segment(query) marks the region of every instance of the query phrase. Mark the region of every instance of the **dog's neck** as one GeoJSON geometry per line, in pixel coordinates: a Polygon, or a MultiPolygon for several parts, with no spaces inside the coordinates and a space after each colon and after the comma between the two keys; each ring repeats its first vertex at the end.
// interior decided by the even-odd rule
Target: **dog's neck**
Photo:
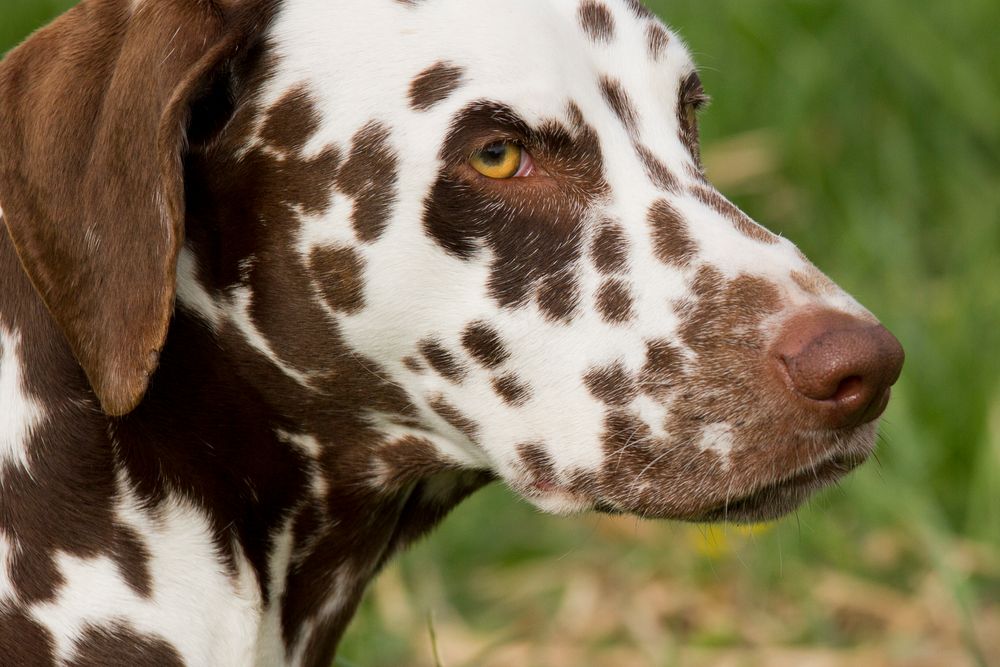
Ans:
{"type": "Polygon", "coordinates": [[[133,414],[113,424],[123,463],[144,496],[159,501],[168,493],[183,493],[202,508],[213,524],[221,550],[232,561],[242,556],[253,566],[266,607],[280,616],[284,645],[294,654],[305,655],[304,664],[327,664],[368,582],[392,554],[431,528],[463,498],[489,480],[480,473],[438,470],[415,454],[411,461],[387,461],[395,472],[381,478],[375,477],[377,450],[384,453],[388,435],[363,419],[365,406],[352,403],[357,395],[337,395],[335,381],[330,383],[325,406],[308,404],[325,399],[308,394],[252,350],[242,337],[226,329],[214,332],[179,308],[172,325],[160,367],[142,404],[133,414]]]}
{"type": "Polygon", "coordinates": [[[392,554],[433,527],[458,502],[490,480],[482,473],[442,470],[415,451],[384,446],[389,435],[365,421],[357,386],[347,382],[341,395],[333,378],[319,396],[307,397],[230,329],[213,330],[181,307],[177,309],[158,370],[140,407],[122,419],[110,419],[101,415],[82,373],[23,272],[6,234],[0,234],[0,276],[3,280],[0,316],[5,327],[19,333],[21,367],[31,370],[24,384],[48,415],[57,410],[74,418],[50,421],[37,429],[28,453],[30,468],[47,467],[46,483],[64,486],[32,494],[28,471],[4,470],[6,486],[15,491],[0,497],[0,529],[17,537],[32,572],[14,573],[13,582],[27,599],[45,599],[60,594],[55,552],[89,558],[107,552],[135,588],[156,590],[141,537],[116,525],[113,508],[124,481],[153,516],[174,500],[191,505],[205,517],[224,566],[234,579],[248,570],[254,574],[263,604],[258,624],[266,652],[282,651],[306,664],[327,664],[369,581],[392,554]],[[29,523],[36,510],[64,525],[74,523],[82,529],[65,535],[29,523]],[[74,481],[83,474],[89,480],[83,500],[74,481]],[[12,526],[3,516],[18,518],[12,526]]]}

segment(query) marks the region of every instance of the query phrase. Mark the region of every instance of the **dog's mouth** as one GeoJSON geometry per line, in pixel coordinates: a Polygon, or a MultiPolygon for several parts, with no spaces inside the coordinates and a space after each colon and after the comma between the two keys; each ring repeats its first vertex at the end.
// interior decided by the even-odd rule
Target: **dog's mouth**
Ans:
{"type": "Polygon", "coordinates": [[[856,468],[866,460],[866,456],[855,454],[838,454],[824,461],[776,481],[768,483],[747,494],[721,503],[690,519],[697,522],[722,522],[745,523],[776,519],[794,510],[815,492],[835,482],[856,468]]]}
{"type": "MultiPolygon", "coordinates": [[[[866,425],[832,433],[800,433],[799,442],[808,442],[814,455],[794,468],[777,456],[771,461],[758,460],[751,468],[726,466],[702,476],[694,476],[677,485],[648,482],[640,487],[631,475],[623,475],[618,471],[604,471],[603,475],[561,476],[552,475],[521,477],[511,488],[542,511],[559,514],[593,511],[608,514],[637,514],[647,518],[709,523],[716,522],[749,523],[776,519],[793,511],[816,492],[835,483],[867,460],[875,448],[875,427],[866,425]]],[[[663,481],[682,478],[674,464],[664,469],[663,481]]],[[[640,480],[653,464],[647,464],[637,476],[640,480]]]]}
{"type": "MultiPolygon", "coordinates": [[[[680,516],[670,515],[658,517],[654,514],[646,514],[647,518],[660,518],[680,520],[695,523],[752,523],[777,519],[793,511],[816,492],[832,484],[862,464],[868,457],[856,455],[838,455],[776,481],[767,483],[750,492],[713,505],[707,509],[680,516]]],[[[627,514],[631,511],[606,500],[595,500],[591,506],[594,511],[611,515],[627,514]]]]}

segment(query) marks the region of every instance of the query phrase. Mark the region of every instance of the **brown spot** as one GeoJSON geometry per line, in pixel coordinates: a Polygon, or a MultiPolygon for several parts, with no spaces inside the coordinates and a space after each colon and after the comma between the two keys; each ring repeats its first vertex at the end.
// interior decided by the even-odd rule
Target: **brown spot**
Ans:
{"type": "MultiPolygon", "coordinates": [[[[533,128],[505,105],[478,101],[457,114],[440,156],[444,165],[425,205],[424,230],[451,255],[471,261],[485,248],[493,252],[488,287],[490,296],[506,309],[524,306],[540,282],[574,266],[582,251],[585,216],[589,206],[608,192],[599,137],[588,125],[567,127],[563,122],[550,119],[533,128]],[[546,169],[550,177],[531,187],[511,187],[507,184],[498,184],[475,173],[468,165],[469,153],[500,133],[523,143],[546,169]]],[[[576,121],[570,104],[570,119],[576,121]]]]}
{"type": "Polygon", "coordinates": [[[791,276],[796,285],[806,293],[812,296],[819,296],[831,292],[833,286],[830,280],[818,270],[814,268],[802,271],[792,271],[791,276]]]}
{"type": "Polygon", "coordinates": [[[54,652],[54,643],[50,632],[27,614],[4,605],[0,607],[0,655],[5,663],[12,666],[45,667],[56,664],[54,652]]]}
{"type": "MultiPolygon", "coordinates": [[[[684,342],[700,355],[704,354],[718,358],[723,348],[736,347],[744,351],[763,351],[763,338],[759,327],[762,320],[780,308],[780,290],[772,283],[760,277],[742,275],[728,282],[716,269],[706,267],[699,270],[691,285],[695,301],[681,309],[682,323],[680,333],[684,342]]],[[[726,364],[731,368],[737,368],[738,364],[726,364]]]]}
{"type": "Polygon", "coordinates": [[[557,478],[556,470],[552,460],[542,445],[533,443],[517,445],[516,451],[525,469],[531,475],[533,483],[550,484],[555,482],[557,478]]]}
{"type": "Polygon", "coordinates": [[[260,138],[268,146],[288,154],[298,154],[320,126],[321,116],[311,95],[304,84],[287,91],[268,111],[260,131],[260,138]]]}
{"type": "Polygon", "coordinates": [[[68,667],[107,667],[111,665],[153,665],[165,667],[183,667],[184,663],[174,647],[163,639],[153,636],[140,634],[120,623],[115,623],[105,627],[87,626],[82,635],[76,642],[74,658],[68,663],[68,667]]]}
{"type": "Polygon", "coordinates": [[[389,143],[390,131],[384,125],[373,121],[366,125],[354,136],[350,156],[341,168],[337,182],[339,189],[346,195],[354,199],[352,222],[358,237],[365,242],[372,242],[378,239],[386,226],[393,206],[397,200],[397,180],[398,158],[389,143]]]}
{"type": "Polygon", "coordinates": [[[626,4],[635,16],[639,18],[655,19],[655,14],[650,10],[639,0],[626,0],[626,4]]]}
{"type": "Polygon", "coordinates": [[[465,435],[470,441],[477,442],[479,435],[479,426],[472,420],[462,414],[459,410],[449,403],[443,397],[439,396],[432,399],[429,403],[431,409],[449,424],[465,435]]]}
{"type": "Polygon", "coordinates": [[[611,324],[622,324],[634,318],[634,297],[629,283],[624,280],[613,278],[605,280],[598,290],[596,297],[596,306],[605,321],[611,324]]]}
{"type": "Polygon", "coordinates": [[[136,531],[130,527],[123,525],[118,527],[112,550],[115,559],[127,584],[142,597],[148,599],[152,594],[152,576],[149,569],[150,552],[136,531]]]}
{"type": "Polygon", "coordinates": [[[696,253],[696,244],[689,236],[686,224],[676,209],[667,201],[659,198],[650,208],[648,217],[651,227],[654,249],[658,260],[669,265],[682,267],[688,265],[696,253]]]}
{"type": "Polygon", "coordinates": [[[702,203],[712,209],[720,215],[730,221],[741,233],[755,241],[767,244],[776,244],[779,240],[777,236],[756,223],[715,189],[700,185],[696,185],[691,188],[692,194],[702,203]]]}
{"type": "Polygon", "coordinates": [[[333,310],[351,314],[358,312],[364,305],[363,291],[364,287],[364,264],[359,253],[350,248],[317,247],[313,249],[310,258],[310,268],[327,302],[333,310]]]}
{"type": "Polygon", "coordinates": [[[689,164],[691,163],[685,165],[685,170],[688,176],[693,180],[700,183],[707,184],[708,182],[705,172],[701,164],[689,164]]]}
{"type": "Polygon", "coordinates": [[[582,111],[576,102],[570,102],[567,111],[574,129],[577,131],[586,131],[588,127],[585,117],[582,111]]]}
{"type": "Polygon", "coordinates": [[[385,474],[379,479],[387,490],[399,489],[445,471],[458,468],[456,464],[447,460],[429,440],[414,436],[406,436],[378,447],[376,455],[383,465],[385,474]]]}
{"type": "Polygon", "coordinates": [[[444,100],[461,85],[463,78],[463,69],[456,65],[442,61],[435,64],[420,73],[412,82],[409,93],[410,104],[416,110],[425,111],[444,100]]]}
{"type": "Polygon", "coordinates": [[[464,332],[462,338],[463,345],[470,355],[480,363],[487,368],[494,368],[505,362],[510,355],[495,328],[484,322],[477,322],[468,326],[464,332]]]}
{"type": "Polygon", "coordinates": [[[537,294],[537,304],[544,316],[552,321],[566,323],[571,321],[580,303],[580,291],[575,274],[571,271],[567,270],[554,275],[540,282],[537,294]]]}
{"type": "Polygon", "coordinates": [[[618,490],[624,494],[629,492],[628,485],[625,481],[635,477],[639,470],[621,469],[631,458],[627,455],[628,450],[644,446],[651,435],[648,425],[637,416],[623,410],[611,410],[605,417],[603,440],[603,445],[605,453],[608,458],[607,466],[610,473],[614,476],[618,490]]]}
{"type": "Polygon", "coordinates": [[[663,190],[674,192],[679,192],[680,188],[678,179],[658,157],[648,148],[640,144],[636,143],[634,147],[639,156],[647,175],[654,185],[663,190]]]}
{"type": "Polygon", "coordinates": [[[674,391],[677,385],[684,378],[684,363],[682,355],[671,342],[664,340],[655,340],[647,342],[646,361],[640,374],[640,385],[643,392],[651,396],[664,400],[674,391]]]}
{"type": "Polygon", "coordinates": [[[420,344],[420,351],[434,369],[442,376],[450,381],[458,383],[465,377],[466,369],[456,358],[437,341],[433,340],[427,340],[420,344]]]}
{"type": "Polygon", "coordinates": [[[591,258],[597,270],[603,274],[609,274],[623,272],[627,269],[629,248],[627,238],[621,225],[613,222],[606,222],[598,230],[593,239],[591,247],[591,258]]]}
{"type": "Polygon", "coordinates": [[[670,36],[667,30],[663,26],[658,23],[650,23],[647,28],[647,45],[650,57],[657,62],[664,54],[670,42],[670,36]]]}
{"type": "Polygon", "coordinates": [[[601,77],[600,86],[603,97],[630,134],[635,135],[638,128],[638,112],[621,83],[616,79],[605,75],[601,77]]]}
{"type": "Polygon", "coordinates": [[[416,356],[408,356],[403,359],[404,366],[413,373],[422,374],[426,369],[423,363],[416,356]]]}
{"type": "Polygon", "coordinates": [[[613,16],[608,8],[602,3],[596,0],[585,0],[580,6],[578,12],[578,19],[585,32],[597,43],[609,43],[614,37],[615,28],[613,16]]]}
{"type": "Polygon", "coordinates": [[[530,399],[532,394],[530,387],[519,380],[517,376],[513,374],[508,374],[498,378],[494,379],[492,385],[494,389],[506,403],[516,407],[520,407],[530,399]]]}
{"type": "Polygon", "coordinates": [[[593,396],[608,405],[615,406],[625,406],[637,397],[637,386],[634,378],[620,361],[609,365],[591,369],[584,377],[585,384],[593,396]]]}

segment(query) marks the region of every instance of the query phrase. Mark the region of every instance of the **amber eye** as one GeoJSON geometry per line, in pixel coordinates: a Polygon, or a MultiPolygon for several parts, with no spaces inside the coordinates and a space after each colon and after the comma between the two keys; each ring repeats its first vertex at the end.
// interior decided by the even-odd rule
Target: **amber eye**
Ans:
{"type": "Polygon", "coordinates": [[[497,142],[473,153],[470,159],[470,164],[477,172],[491,179],[507,179],[512,178],[520,173],[525,154],[523,149],[517,144],[510,142],[497,142]]]}

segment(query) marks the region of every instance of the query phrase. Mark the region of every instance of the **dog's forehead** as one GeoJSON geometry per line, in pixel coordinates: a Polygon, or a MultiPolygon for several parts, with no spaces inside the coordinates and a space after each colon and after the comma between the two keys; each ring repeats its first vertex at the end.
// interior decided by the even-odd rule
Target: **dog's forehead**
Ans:
{"type": "Polygon", "coordinates": [[[636,3],[625,0],[365,0],[285,0],[270,36],[277,55],[277,75],[266,94],[274,102],[291,86],[307,83],[320,108],[337,115],[339,125],[356,127],[376,117],[389,118],[406,113],[414,80],[437,67],[445,69],[457,85],[448,105],[437,112],[445,113],[473,100],[489,99],[509,106],[530,123],[565,115],[570,101],[587,111],[588,103],[604,103],[599,89],[602,77],[612,77],[627,87],[634,103],[642,107],[653,105],[666,115],[672,109],[681,80],[695,68],[682,41],[636,3]]]}

